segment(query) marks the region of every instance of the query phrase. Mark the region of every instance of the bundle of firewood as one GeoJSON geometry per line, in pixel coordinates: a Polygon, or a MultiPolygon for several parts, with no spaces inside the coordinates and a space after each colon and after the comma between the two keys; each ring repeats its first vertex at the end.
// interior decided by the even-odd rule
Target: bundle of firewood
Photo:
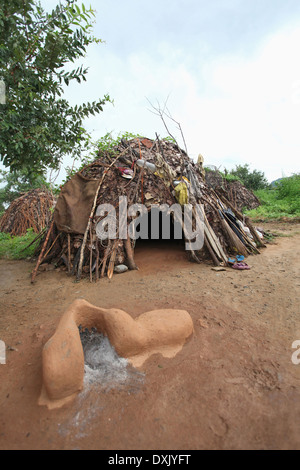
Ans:
{"type": "Polygon", "coordinates": [[[240,181],[233,181],[229,182],[227,181],[222,185],[215,189],[217,193],[222,195],[226,197],[239,211],[243,211],[245,209],[249,210],[254,209],[260,206],[260,202],[253,192],[245,187],[240,181]]]}
{"type": "Polygon", "coordinates": [[[243,211],[243,209],[249,210],[254,209],[260,205],[260,201],[259,200],[252,191],[245,187],[240,181],[236,180],[227,180],[218,170],[207,169],[205,176],[205,181],[216,193],[221,195],[227,198],[239,211],[243,211]]]}
{"type": "Polygon", "coordinates": [[[28,229],[32,228],[34,232],[38,233],[49,225],[52,217],[52,213],[55,205],[55,199],[52,193],[46,189],[34,189],[23,194],[12,202],[4,213],[0,220],[0,232],[5,232],[10,234],[13,236],[20,236],[25,234],[28,229]]]}

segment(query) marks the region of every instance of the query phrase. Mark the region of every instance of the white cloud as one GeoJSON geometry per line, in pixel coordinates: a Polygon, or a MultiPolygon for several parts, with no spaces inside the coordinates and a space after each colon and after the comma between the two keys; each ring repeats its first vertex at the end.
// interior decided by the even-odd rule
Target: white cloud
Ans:
{"type": "MultiPolygon", "coordinates": [[[[148,110],[147,98],[154,103],[158,100],[162,105],[169,95],[168,105],[172,116],[181,123],[191,158],[196,158],[199,152],[204,155],[206,163],[231,168],[236,164],[250,163],[252,168],[263,171],[270,180],[299,171],[300,129],[300,67],[298,46],[300,42],[300,29],[296,18],[294,24],[270,34],[261,41],[262,31],[255,37],[251,23],[246,22],[256,43],[251,47],[232,47],[231,54],[208,55],[212,39],[230,37],[231,31],[222,23],[216,24],[215,29],[207,31],[207,43],[201,31],[196,35],[197,28],[192,29],[195,36],[189,37],[184,19],[192,20],[193,14],[176,21],[183,25],[180,38],[187,37],[187,42],[175,41],[176,32],[162,9],[160,26],[164,25],[169,34],[162,33],[153,36],[151,43],[145,42],[142,33],[144,23],[148,39],[152,27],[159,25],[142,12],[136,17],[121,18],[115,17],[115,21],[109,21],[109,4],[106,13],[99,23],[107,26],[110,36],[116,35],[117,39],[112,49],[109,44],[90,47],[84,64],[90,66],[87,83],[70,85],[66,91],[66,98],[75,103],[93,101],[107,93],[114,99],[115,106],[107,104],[101,114],[88,120],[87,125],[97,139],[112,130],[116,134],[127,131],[142,134],[154,139],[155,133],[167,135],[162,122],[148,110]],[[138,31],[139,44],[135,45],[130,37],[131,31],[138,31]],[[121,38],[127,47],[122,47],[121,38]],[[205,60],[201,53],[205,49],[205,60]]],[[[221,16],[220,2],[214,2],[214,8],[206,11],[212,15],[210,25],[214,24],[215,15],[221,16]]],[[[233,18],[233,12],[244,3],[238,0],[225,3],[230,9],[228,18],[233,18]]],[[[232,36],[227,44],[240,41],[238,36],[232,36]]],[[[181,143],[180,133],[169,123],[181,143]]],[[[239,11],[242,19],[246,15],[246,11],[239,11]]],[[[204,15],[206,10],[203,6],[199,11],[204,15]]],[[[131,16],[136,11],[132,7],[131,16]]]]}
{"type": "Polygon", "coordinates": [[[300,104],[297,100],[297,86],[300,76],[300,64],[297,59],[300,29],[286,30],[269,38],[252,59],[234,58],[211,64],[211,84],[217,95],[215,106],[216,114],[216,128],[224,138],[223,159],[227,152],[237,156],[245,162],[249,162],[256,168],[265,171],[270,179],[281,176],[282,172],[289,173],[299,170],[299,162],[300,140],[299,134],[300,116],[300,104]]]}
{"type": "Polygon", "coordinates": [[[182,89],[177,90],[181,97],[181,106],[175,107],[183,128],[186,132],[190,150],[195,158],[198,152],[204,153],[206,163],[231,167],[235,164],[249,163],[253,169],[264,171],[270,180],[299,171],[300,132],[300,64],[297,60],[298,46],[300,42],[300,29],[286,30],[269,37],[250,59],[237,56],[228,56],[214,60],[206,64],[202,75],[198,78],[193,72],[185,69],[182,89]],[[199,83],[204,80],[203,93],[199,83]]]}

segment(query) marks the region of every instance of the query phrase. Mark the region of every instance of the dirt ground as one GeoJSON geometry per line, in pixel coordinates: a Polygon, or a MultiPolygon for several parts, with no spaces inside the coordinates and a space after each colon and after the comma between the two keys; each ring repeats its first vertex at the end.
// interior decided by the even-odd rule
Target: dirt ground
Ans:
{"type": "Polygon", "coordinates": [[[250,271],[239,271],[229,268],[222,272],[213,271],[211,265],[189,263],[180,245],[167,246],[163,243],[138,245],[135,256],[140,271],[128,272],[94,283],[84,280],[78,283],[64,272],[50,271],[40,273],[32,286],[29,276],[35,264],[28,261],[0,261],[1,302],[0,319],[0,339],[7,344],[6,364],[0,364],[0,449],[67,450],[71,449],[136,450],[261,449],[300,449],[300,365],[292,363],[293,341],[300,340],[299,291],[300,224],[263,224],[268,229],[281,235],[255,256],[247,257],[250,271]],[[141,368],[142,378],[110,390],[95,386],[83,390],[72,404],[57,410],[50,410],[37,404],[42,384],[42,347],[53,333],[66,307],[77,298],[83,298],[96,306],[121,308],[135,317],[144,312],[159,308],[178,308],[188,310],[194,322],[194,335],[174,358],[167,359],[158,354],[151,356],[141,368]]]}

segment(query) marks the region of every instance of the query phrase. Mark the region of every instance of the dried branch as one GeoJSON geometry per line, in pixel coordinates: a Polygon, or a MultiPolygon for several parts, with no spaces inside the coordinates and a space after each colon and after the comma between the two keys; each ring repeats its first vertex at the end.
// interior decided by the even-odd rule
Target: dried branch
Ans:
{"type": "Polygon", "coordinates": [[[169,135],[176,143],[181,153],[181,150],[176,139],[170,131],[166,121],[165,117],[169,119],[177,125],[177,128],[180,132],[184,145],[186,154],[188,155],[188,152],[185,138],[180,123],[173,118],[168,108],[167,107],[167,103],[169,96],[168,96],[162,109],[161,105],[160,105],[158,101],[156,108],[151,102],[148,98],[147,100],[153,109],[154,111],[148,110],[151,112],[156,115],[160,117],[165,127],[165,128],[169,135]]]}

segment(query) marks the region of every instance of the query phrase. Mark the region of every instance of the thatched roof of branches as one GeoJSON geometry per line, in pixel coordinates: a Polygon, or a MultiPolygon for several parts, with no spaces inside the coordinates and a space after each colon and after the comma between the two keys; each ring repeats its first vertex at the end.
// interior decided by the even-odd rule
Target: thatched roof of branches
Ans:
{"type": "Polygon", "coordinates": [[[55,203],[55,199],[52,193],[46,189],[34,189],[23,194],[12,202],[4,213],[0,220],[0,232],[5,232],[10,234],[13,236],[20,236],[26,234],[27,229],[33,228],[34,232],[39,233],[48,226],[52,217],[52,213],[55,203]]]}
{"type": "Polygon", "coordinates": [[[209,259],[217,266],[226,265],[230,254],[241,254],[245,255],[259,253],[259,247],[265,245],[251,223],[223,196],[217,194],[205,181],[201,170],[175,142],[168,140],[161,140],[157,137],[154,141],[147,138],[137,138],[127,141],[123,140],[110,151],[100,151],[97,159],[83,169],[69,180],[63,187],[55,208],[54,215],[47,234],[42,241],[37,253],[38,257],[37,263],[32,275],[32,283],[41,263],[54,263],[76,276],[78,281],[84,273],[96,280],[106,275],[111,279],[116,265],[125,264],[131,269],[136,269],[134,258],[134,244],[133,240],[114,239],[103,241],[97,237],[96,227],[99,220],[97,213],[98,205],[106,203],[112,204],[118,213],[119,196],[126,196],[129,204],[142,203],[149,209],[156,204],[190,203],[194,208],[196,204],[201,204],[204,221],[204,247],[198,251],[189,250],[186,252],[191,261],[199,263],[209,259]],[[187,200],[180,200],[176,188],[179,181],[185,185],[187,200]],[[139,166],[141,160],[154,165],[156,172],[149,171],[145,166],[139,166]]]}
{"type": "Polygon", "coordinates": [[[224,178],[222,174],[216,169],[212,170],[206,171],[205,176],[205,180],[208,185],[213,188],[218,195],[222,195],[228,199],[239,211],[243,211],[244,208],[249,210],[254,209],[260,206],[260,202],[253,192],[245,187],[240,181],[236,180],[231,181],[224,178]]]}

